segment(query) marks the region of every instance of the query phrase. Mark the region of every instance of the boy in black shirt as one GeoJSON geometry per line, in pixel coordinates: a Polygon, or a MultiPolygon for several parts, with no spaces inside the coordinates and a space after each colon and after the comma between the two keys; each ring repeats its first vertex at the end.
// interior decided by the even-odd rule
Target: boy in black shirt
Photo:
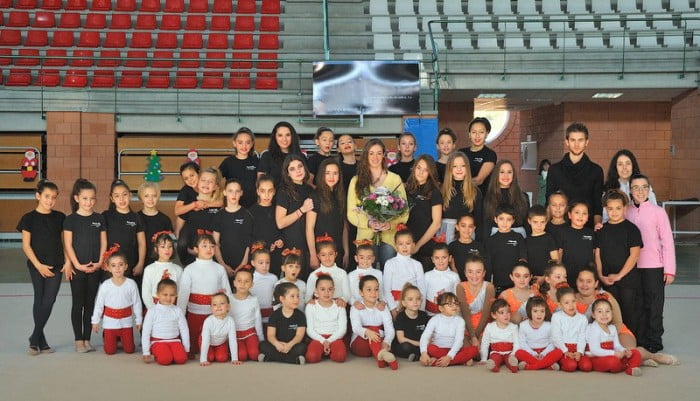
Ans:
{"type": "Polygon", "coordinates": [[[546,265],[549,260],[558,260],[558,249],[554,237],[545,231],[547,220],[547,213],[544,206],[538,205],[531,207],[528,213],[528,222],[532,230],[531,235],[526,238],[527,256],[531,274],[536,277],[543,276],[546,265]]]}
{"type": "Polygon", "coordinates": [[[503,205],[497,208],[494,220],[498,227],[498,231],[488,238],[485,243],[487,262],[487,272],[486,277],[492,277],[491,281],[495,288],[497,297],[504,290],[513,286],[513,284],[509,277],[513,267],[518,261],[526,261],[527,257],[525,241],[521,234],[512,231],[511,229],[515,219],[515,211],[511,206],[503,205]]]}

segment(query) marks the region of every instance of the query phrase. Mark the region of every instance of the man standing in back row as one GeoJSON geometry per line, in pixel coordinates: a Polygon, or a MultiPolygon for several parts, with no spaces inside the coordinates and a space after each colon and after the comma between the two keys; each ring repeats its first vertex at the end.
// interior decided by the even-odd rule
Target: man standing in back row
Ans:
{"type": "Polygon", "coordinates": [[[550,167],[547,179],[547,188],[546,195],[548,200],[550,195],[559,190],[565,193],[570,202],[574,200],[580,200],[586,202],[589,206],[589,219],[587,225],[591,227],[602,222],[602,205],[601,201],[604,177],[602,168],[587,157],[585,151],[588,144],[589,134],[587,127],[581,123],[573,123],[566,128],[565,145],[568,151],[561,160],[550,167]]]}

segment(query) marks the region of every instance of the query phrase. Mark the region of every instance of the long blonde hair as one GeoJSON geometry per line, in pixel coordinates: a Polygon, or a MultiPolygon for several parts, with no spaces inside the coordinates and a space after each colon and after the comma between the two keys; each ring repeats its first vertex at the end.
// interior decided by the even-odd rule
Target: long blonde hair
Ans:
{"type": "Polygon", "coordinates": [[[469,160],[463,152],[458,151],[451,154],[446,163],[445,177],[442,185],[443,207],[448,208],[451,200],[454,195],[456,195],[454,186],[453,184],[452,171],[455,159],[462,158],[465,163],[466,172],[462,188],[462,192],[465,206],[470,210],[474,210],[477,194],[477,187],[473,184],[469,164],[469,160]]]}

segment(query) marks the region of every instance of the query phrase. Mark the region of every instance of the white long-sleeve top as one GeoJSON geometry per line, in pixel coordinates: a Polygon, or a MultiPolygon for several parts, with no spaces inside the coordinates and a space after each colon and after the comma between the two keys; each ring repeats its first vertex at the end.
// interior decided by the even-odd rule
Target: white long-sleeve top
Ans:
{"type": "Polygon", "coordinates": [[[202,340],[200,351],[200,362],[206,362],[207,360],[209,346],[216,346],[221,345],[228,341],[229,350],[233,361],[237,361],[238,359],[236,328],[233,317],[227,315],[222,319],[210,314],[204,321],[201,334],[202,340]]]}
{"type": "Polygon", "coordinates": [[[345,309],[338,306],[334,301],[330,307],[324,307],[317,301],[316,303],[307,305],[305,314],[307,319],[307,335],[313,340],[321,342],[327,341],[332,342],[341,338],[345,335],[347,328],[347,319],[345,309]],[[331,335],[326,339],[322,335],[331,335]]]}
{"type": "Polygon", "coordinates": [[[481,360],[486,362],[491,352],[494,352],[502,354],[515,353],[519,348],[519,341],[518,326],[511,322],[504,328],[499,327],[495,321],[486,325],[482,337],[480,350],[481,360]],[[512,343],[513,347],[511,351],[501,351],[489,350],[490,345],[494,343],[501,343],[503,342],[512,343]]]}
{"type": "Polygon", "coordinates": [[[544,355],[555,349],[550,337],[551,331],[551,322],[544,321],[540,327],[536,328],[532,327],[530,320],[523,320],[519,326],[519,348],[536,357],[539,353],[534,350],[544,348],[539,354],[544,355]]]}
{"type": "Polygon", "coordinates": [[[399,254],[385,263],[383,276],[384,282],[384,299],[392,310],[397,308],[399,302],[394,300],[392,291],[401,291],[406,283],[410,283],[418,288],[422,296],[421,309],[425,310],[426,291],[426,287],[423,269],[421,264],[409,256],[399,254]]]}
{"type": "Polygon", "coordinates": [[[135,325],[141,325],[143,320],[142,309],[142,305],[136,282],[128,277],[121,285],[116,285],[112,279],[108,279],[100,285],[95,302],[95,306],[91,320],[92,324],[99,324],[102,318],[102,329],[117,329],[133,327],[135,325]],[[121,309],[131,307],[133,314],[126,318],[117,319],[104,315],[104,307],[115,309],[121,309]]]}
{"type": "Polygon", "coordinates": [[[210,305],[202,305],[190,302],[189,301],[190,294],[212,295],[222,292],[226,294],[231,300],[232,294],[227,274],[223,266],[211,260],[203,260],[199,258],[184,269],[180,282],[178,284],[178,294],[177,305],[181,308],[183,312],[189,312],[202,315],[208,315],[212,312],[210,305]]]}
{"type": "Polygon", "coordinates": [[[621,345],[616,327],[611,324],[607,325],[608,333],[595,321],[588,325],[586,332],[586,341],[588,345],[588,350],[585,355],[594,357],[613,356],[616,351],[625,351],[625,347],[621,345]],[[613,349],[610,350],[601,348],[601,344],[607,342],[613,342],[613,349]]]}
{"type": "MultiPolygon", "coordinates": [[[[270,273],[264,274],[255,271],[253,275],[253,286],[250,290],[250,294],[257,298],[261,309],[265,309],[272,308],[274,288],[278,278],[273,274],[270,273]]],[[[267,323],[268,319],[269,318],[263,317],[263,323],[267,323]]]]}
{"type": "Polygon", "coordinates": [[[313,298],[317,279],[321,275],[330,275],[334,283],[334,298],[342,298],[345,302],[349,302],[351,298],[351,295],[347,272],[334,264],[332,267],[326,267],[322,265],[310,274],[307,281],[307,291],[303,300],[307,302],[313,298]]]}
{"type": "Polygon", "coordinates": [[[358,267],[349,273],[348,274],[348,278],[351,295],[350,304],[352,305],[356,302],[362,302],[362,297],[360,296],[359,283],[362,277],[370,275],[374,276],[378,280],[379,284],[379,293],[384,297],[383,286],[383,275],[381,271],[372,267],[366,268],[362,268],[358,267]]]}
{"type": "Polygon", "coordinates": [[[142,282],[142,296],[143,302],[147,309],[150,309],[154,307],[155,303],[153,299],[157,294],[157,284],[163,279],[168,278],[176,282],[182,277],[183,269],[179,265],[169,262],[160,262],[156,261],[148,265],[144,270],[142,282]]]}
{"type": "Polygon", "coordinates": [[[429,321],[420,339],[420,349],[421,353],[426,352],[429,344],[431,343],[440,348],[449,348],[448,356],[454,358],[463,345],[465,326],[464,319],[458,315],[448,317],[443,314],[439,314],[432,317],[429,321]]]}
{"type": "Polygon", "coordinates": [[[260,341],[264,341],[264,336],[259,302],[255,296],[248,295],[248,297],[242,300],[235,297],[235,296],[231,298],[231,307],[230,314],[233,318],[236,326],[236,331],[243,331],[254,327],[257,335],[260,341]]]}
{"type": "Polygon", "coordinates": [[[143,355],[151,355],[150,350],[152,342],[164,342],[181,341],[185,350],[189,353],[190,343],[189,330],[185,316],[181,310],[175,305],[166,305],[156,304],[154,307],[149,309],[144,320],[141,336],[143,355]],[[151,337],[160,339],[156,341],[151,341],[151,337]]]}
{"type": "Polygon", "coordinates": [[[383,342],[391,345],[395,335],[395,331],[390,311],[387,307],[381,312],[376,306],[371,308],[366,306],[362,300],[359,301],[366,307],[360,310],[352,306],[350,310],[350,316],[352,331],[351,343],[358,337],[367,339],[365,332],[366,330],[364,326],[383,326],[383,330],[379,330],[379,336],[383,338],[383,342]]]}
{"type": "MultiPolygon", "coordinates": [[[[441,294],[447,292],[455,293],[457,285],[461,282],[458,274],[450,270],[446,270],[442,271],[434,269],[424,274],[426,289],[426,300],[431,302],[437,304],[437,297],[441,294]]],[[[435,314],[428,311],[426,312],[431,316],[435,314]]]]}
{"type": "Polygon", "coordinates": [[[557,311],[552,315],[551,324],[551,340],[554,345],[565,353],[569,351],[566,344],[577,344],[577,352],[582,353],[585,351],[586,341],[586,331],[588,322],[585,316],[577,312],[574,316],[570,316],[562,311],[557,311]]]}
{"type": "MultiPolygon", "coordinates": [[[[275,283],[275,287],[282,283],[291,283],[296,285],[299,290],[300,301],[297,309],[303,312],[306,304],[303,300],[306,294],[306,290],[307,288],[306,283],[302,280],[298,278],[295,282],[291,282],[284,277],[275,283]]],[[[280,308],[282,304],[278,304],[273,306],[275,310],[280,308]]],[[[274,288],[273,291],[274,294],[274,288]]]]}

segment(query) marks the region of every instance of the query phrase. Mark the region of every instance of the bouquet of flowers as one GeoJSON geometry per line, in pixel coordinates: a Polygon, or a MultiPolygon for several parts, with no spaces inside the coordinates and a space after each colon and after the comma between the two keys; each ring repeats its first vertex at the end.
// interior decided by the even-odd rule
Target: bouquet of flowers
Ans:
{"type": "MultiPolygon", "coordinates": [[[[377,187],[371,192],[367,189],[358,208],[372,220],[384,223],[395,219],[409,212],[409,206],[407,201],[403,199],[396,189],[390,190],[385,187],[377,187]]],[[[381,232],[374,232],[373,243],[378,246],[381,241],[381,232]]]]}

